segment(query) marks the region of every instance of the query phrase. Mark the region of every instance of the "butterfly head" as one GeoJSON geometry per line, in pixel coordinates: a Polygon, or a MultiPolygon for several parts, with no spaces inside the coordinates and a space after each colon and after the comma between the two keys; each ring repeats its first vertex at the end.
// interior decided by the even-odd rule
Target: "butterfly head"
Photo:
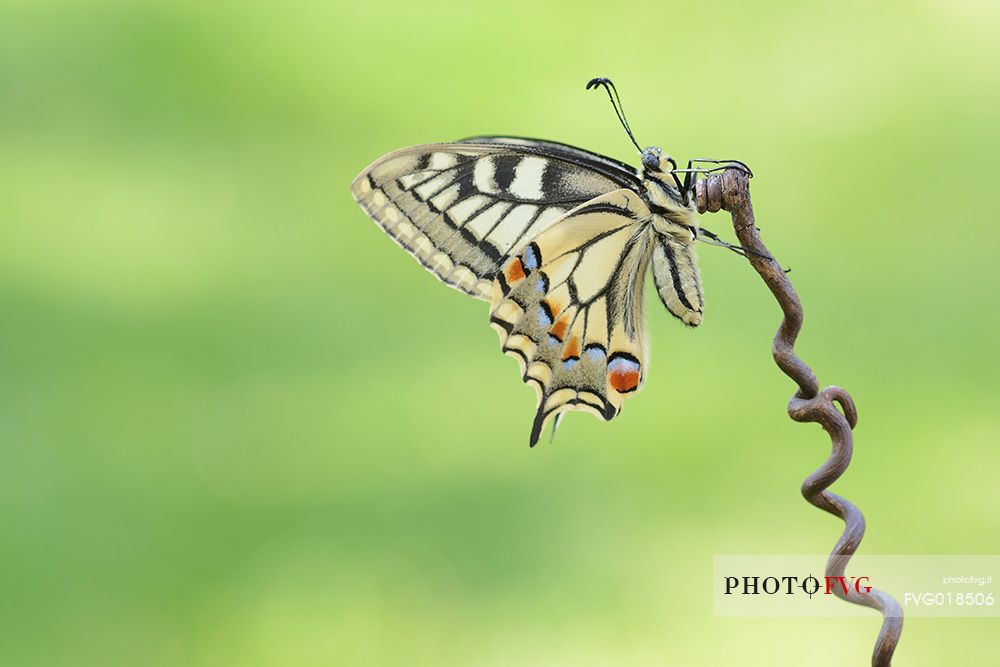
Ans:
{"type": "Polygon", "coordinates": [[[651,146],[642,151],[642,176],[647,182],[647,189],[655,183],[655,190],[662,195],[654,199],[669,198],[675,204],[687,209],[690,204],[690,193],[686,192],[676,172],[677,166],[673,158],[665,154],[659,147],[651,146]]]}
{"type": "Polygon", "coordinates": [[[651,146],[642,151],[642,161],[644,172],[647,176],[658,175],[670,178],[672,173],[677,167],[676,162],[669,155],[665,155],[659,147],[651,146]]]}

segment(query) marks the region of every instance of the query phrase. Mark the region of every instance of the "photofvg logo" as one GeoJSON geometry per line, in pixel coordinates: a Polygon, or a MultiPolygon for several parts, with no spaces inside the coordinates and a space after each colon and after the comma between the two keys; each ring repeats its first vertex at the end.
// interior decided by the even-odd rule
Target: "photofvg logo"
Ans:
{"type": "Polygon", "coordinates": [[[792,576],[777,577],[773,576],[729,576],[725,577],[725,594],[758,595],[772,595],[783,594],[788,595],[803,594],[811,598],[822,591],[822,595],[836,595],[840,593],[848,597],[852,592],[858,594],[870,594],[872,586],[867,584],[871,579],[866,576],[859,577],[829,576],[818,578],[810,574],[803,578],[792,576]]]}
{"type": "Polygon", "coordinates": [[[720,616],[861,616],[870,613],[866,606],[846,603],[845,599],[861,602],[877,588],[893,594],[902,604],[906,616],[962,616],[993,617],[1000,616],[994,573],[1000,572],[1000,556],[856,556],[851,559],[843,575],[814,574],[824,571],[829,556],[718,556],[714,557],[712,586],[715,615],[720,616]]]}

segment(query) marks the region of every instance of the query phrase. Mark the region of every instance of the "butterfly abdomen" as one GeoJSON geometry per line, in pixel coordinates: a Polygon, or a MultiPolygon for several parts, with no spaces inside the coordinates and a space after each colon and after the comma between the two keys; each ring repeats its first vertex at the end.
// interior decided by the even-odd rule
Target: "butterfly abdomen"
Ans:
{"type": "Polygon", "coordinates": [[[658,235],[652,257],[652,266],[654,281],[661,300],[671,314],[678,318],[685,324],[692,327],[700,325],[703,317],[704,299],[699,271],[693,245],[664,234],[658,235]]]}

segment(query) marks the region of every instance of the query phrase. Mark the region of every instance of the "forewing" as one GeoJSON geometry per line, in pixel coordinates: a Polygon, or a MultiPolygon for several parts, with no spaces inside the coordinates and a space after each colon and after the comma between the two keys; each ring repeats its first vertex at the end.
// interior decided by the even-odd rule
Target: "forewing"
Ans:
{"type": "Polygon", "coordinates": [[[352,193],[361,206],[392,238],[442,281],[477,298],[489,300],[491,284],[502,262],[570,209],[597,196],[622,187],[629,176],[617,175],[611,168],[525,144],[475,140],[464,143],[423,145],[400,150],[380,158],[353,180],[352,193]]]}
{"type": "Polygon", "coordinates": [[[702,321],[704,302],[700,275],[693,245],[668,235],[658,235],[656,240],[652,258],[652,271],[655,285],[661,300],[670,313],[689,326],[698,326],[702,321]]]}
{"type": "Polygon", "coordinates": [[[650,212],[639,196],[627,189],[619,189],[588,202],[568,213],[504,263],[493,284],[491,323],[500,336],[502,350],[518,360],[524,381],[536,389],[538,404],[529,442],[534,445],[548,420],[568,410],[585,410],[608,421],[620,412],[623,400],[641,387],[645,365],[644,326],[642,319],[642,285],[653,242],[651,229],[643,223],[650,212]]]}
{"type": "Polygon", "coordinates": [[[616,187],[629,189],[640,193],[643,189],[641,177],[632,166],[615,159],[576,147],[557,142],[523,137],[485,135],[464,139],[459,143],[480,143],[522,147],[536,153],[574,164],[597,173],[618,184],[616,187]]]}

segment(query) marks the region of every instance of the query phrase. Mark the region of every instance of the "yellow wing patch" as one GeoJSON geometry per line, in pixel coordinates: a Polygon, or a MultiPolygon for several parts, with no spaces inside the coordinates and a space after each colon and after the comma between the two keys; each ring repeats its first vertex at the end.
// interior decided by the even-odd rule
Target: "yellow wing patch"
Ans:
{"type": "Polygon", "coordinates": [[[491,324],[498,333],[503,351],[518,360],[523,380],[536,388],[537,409],[529,440],[534,446],[548,421],[568,410],[583,410],[609,421],[620,412],[623,400],[641,387],[645,362],[644,331],[641,311],[643,278],[653,249],[654,234],[648,224],[649,212],[642,200],[630,190],[620,189],[586,202],[572,211],[526,245],[520,254],[505,261],[492,285],[491,324]]]}

